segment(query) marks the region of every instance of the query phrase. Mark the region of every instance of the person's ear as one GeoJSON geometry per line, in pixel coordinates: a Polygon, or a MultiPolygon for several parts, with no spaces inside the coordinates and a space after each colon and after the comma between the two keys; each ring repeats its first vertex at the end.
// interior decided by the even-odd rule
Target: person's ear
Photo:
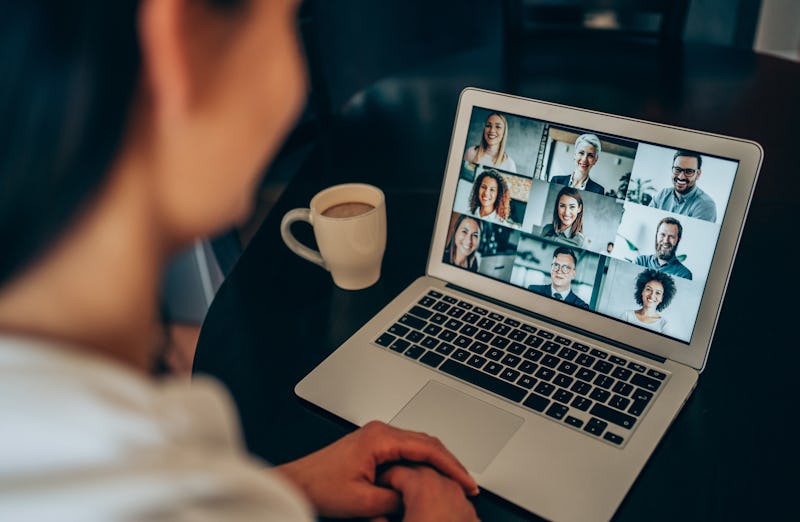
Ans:
{"type": "Polygon", "coordinates": [[[149,93],[158,125],[181,116],[188,108],[190,101],[190,90],[191,76],[189,64],[189,52],[184,34],[184,26],[188,8],[187,0],[142,0],[139,10],[138,28],[140,36],[142,59],[142,77],[146,84],[145,89],[149,93]]]}

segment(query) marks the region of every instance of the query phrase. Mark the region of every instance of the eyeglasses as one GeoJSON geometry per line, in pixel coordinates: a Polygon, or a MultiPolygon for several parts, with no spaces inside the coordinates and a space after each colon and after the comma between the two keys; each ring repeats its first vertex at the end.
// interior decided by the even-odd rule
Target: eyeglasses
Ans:
{"type": "Polygon", "coordinates": [[[571,273],[569,272],[573,270],[573,267],[567,264],[562,264],[564,265],[554,262],[550,265],[553,272],[559,272],[563,274],[566,274],[571,273]]]}
{"type": "Polygon", "coordinates": [[[698,171],[698,169],[688,168],[683,168],[675,166],[674,167],[673,165],[672,170],[675,175],[679,175],[682,173],[684,174],[688,177],[694,176],[698,171]]]}

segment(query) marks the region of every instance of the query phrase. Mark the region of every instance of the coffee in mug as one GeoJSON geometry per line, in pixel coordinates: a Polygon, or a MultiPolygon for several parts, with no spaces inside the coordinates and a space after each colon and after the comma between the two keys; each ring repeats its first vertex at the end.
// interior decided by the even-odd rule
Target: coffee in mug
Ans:
{"type": "Polygon", "coordinates": [[[366,213],[374,209],[375,207],[367,203],[359,202],[345,202],[336,204],[328,208],[320,213],[324,216],[334,218],[348,218],[358,216],[366,213]]]}
{"type": "Polygon", "coordinates": [[[384,193],[379,189],[371,185],[353,183],[333,186],[320,192],[312,198],[309,208],[293,209],[285,214],[281,223],[281,235],[288,248],[301,257],[321,266],[330,272],[336,285],[347,290],[361,289],[372,285],[379,279],[382,260],[386,244],[386,214],[384,193]],[[291,225],[298,221],[304,221],[312,225],[319,251],[314,250],[300,243],[291,233],[291,225]]]}

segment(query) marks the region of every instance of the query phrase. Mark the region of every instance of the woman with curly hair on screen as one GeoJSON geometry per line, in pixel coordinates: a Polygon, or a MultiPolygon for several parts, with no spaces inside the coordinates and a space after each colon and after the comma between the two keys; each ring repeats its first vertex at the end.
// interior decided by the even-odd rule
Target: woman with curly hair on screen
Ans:
{"type": "Polygon", "coordinates": [[[668,307],[676,292],[676,287],[673,279],[669,274],[652,269],[646,269],[638,275],[635,285],[634,298],[640,308],[636,310],[627,310],[623,312],[621,318],[627,322],[660,332],[664,333],[668,325],[666,319],[659,313],[668,307]]]}
{"type": "Polygon", "coordinates": [[[510,191],[507,183],[496,169],[487,169],[480,173],[474,181],[469,202],[469,211],[473,215],[491,223],[507,224],[510,212],[510,191]]]}

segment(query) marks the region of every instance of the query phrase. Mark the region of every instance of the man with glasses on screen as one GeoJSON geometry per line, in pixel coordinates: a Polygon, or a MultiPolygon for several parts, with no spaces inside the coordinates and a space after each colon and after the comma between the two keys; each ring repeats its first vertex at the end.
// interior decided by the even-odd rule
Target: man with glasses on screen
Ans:
{"type": "Polygon", "coordinates": [[[579,307],[588,309],[589,305],[585,302],[572,291],[571,286],[572,281],[576,275],[577,259],[575,252],[571,249],[566,247],[558,247],[554,252],[550,271],[551,277],[551,283],[543,285],[529,285],[528,289],[541,294],[546,295],[565,302],[579,307]]]}
{"type": "Polygon", "coordinates": [[[672,176],[673,187],[664,188],[654,197],[649,206],[675,213],[716,223],[716,205],[712,198],[696,185],[702,174],[702,159],[700,154],[683,150],[679,150],[673,155],[672,176]]]}

